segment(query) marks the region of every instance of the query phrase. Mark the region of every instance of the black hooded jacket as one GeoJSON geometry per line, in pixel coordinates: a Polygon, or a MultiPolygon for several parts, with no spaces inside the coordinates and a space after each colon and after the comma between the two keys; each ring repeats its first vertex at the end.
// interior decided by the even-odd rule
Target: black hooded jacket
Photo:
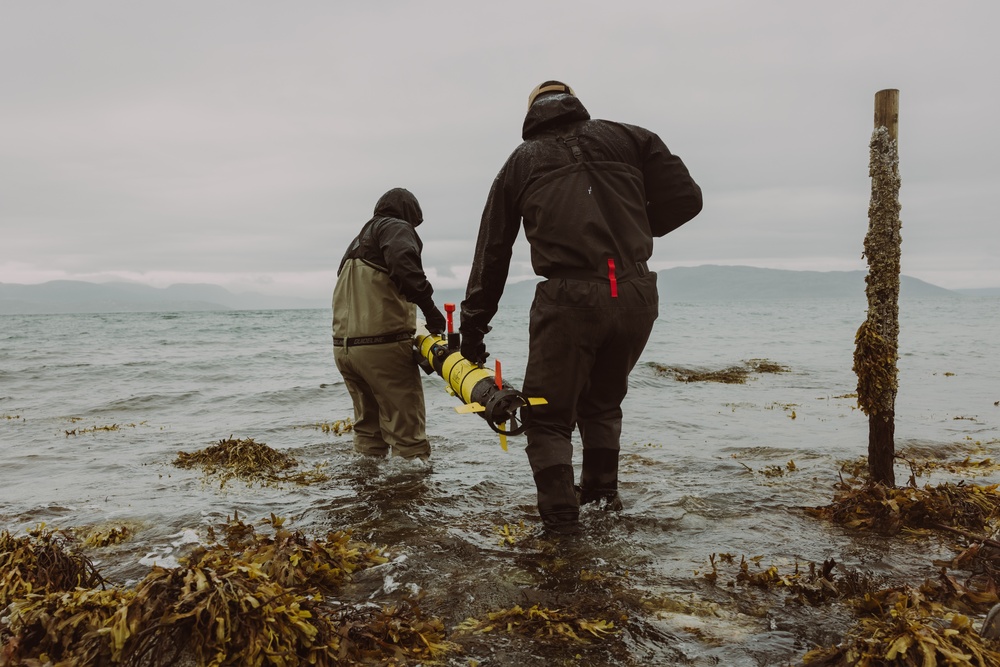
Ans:
{"type": "Polygon", "coordinates": [[[608,259],[614,261],[617,281],[624,282],[646,274],[654,237],[663,236],[696,216],[702,208],[702,193],[679,157],[672,155],[658,135],[640,127],[592,118],[577,97],[565,93],[540,97],[527,112],[522,131],[523,140],[496,176],[484,210],[466,295],[461,311],[461,331],[487,333],[508,276],[512,248],[523,220],[534,272],[542,277],[609,281],[608,259]]]}
{"type": "Polygon", "coordinates": [[[422,243],[415,229],[423,222],[422,211],[415,196],[405,188],[395,188],[385,193],[378,201],[374,210],[374,217],[366,223],[347,249],[338,268],[338,277],[349,259],[358,259],[375,268],[386,273],[399,291],[407,300],[423,309],[434,307],[432,297],[433,289],[426,277],[421,261],[422,243]]]}

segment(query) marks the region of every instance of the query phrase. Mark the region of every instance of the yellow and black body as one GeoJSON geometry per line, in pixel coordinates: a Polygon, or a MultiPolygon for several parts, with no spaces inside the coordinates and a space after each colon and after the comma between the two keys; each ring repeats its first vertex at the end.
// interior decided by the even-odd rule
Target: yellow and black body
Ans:
{"type": "Polygon", "coordinates": [[[463,405],[455,407],[458,413],[477,412],[501,438],[501,445],[506,449],[505,436],[522,434],[526,427],[525,422],[529,417],[532,406],[547,403],[544,398],[529,398],[487,369],[470,361],[461,355],[459,348],[458,334],[452,333],[447,338],[418,329],[414,342],[418,363],[426,373],[436,373],[446,381],[446,391],[462,400],[463,405]]]}

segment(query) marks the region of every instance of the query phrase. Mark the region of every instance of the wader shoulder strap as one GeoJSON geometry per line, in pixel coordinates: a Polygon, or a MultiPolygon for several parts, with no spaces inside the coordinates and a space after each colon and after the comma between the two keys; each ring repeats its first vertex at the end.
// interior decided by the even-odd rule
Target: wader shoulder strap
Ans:
{"type": "Polygon", "coordinates": [[[376,225],[386,218],[377,217],[366,223],[345,254],[338,270],[338,276],[347,260],[352,259],[359,259],[371,267],[383,272],[388,271],[380,251],[377,247],[372,250],[374,232],[376,225]],[[374,258],[375,254],[383,261],[381,266],[374,258]]]}

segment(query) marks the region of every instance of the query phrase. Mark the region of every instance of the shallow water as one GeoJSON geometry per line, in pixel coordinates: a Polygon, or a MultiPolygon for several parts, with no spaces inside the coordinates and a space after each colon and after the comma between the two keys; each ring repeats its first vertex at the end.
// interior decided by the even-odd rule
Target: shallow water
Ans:
{"type": "MultiPolygon", "coordinates": [[[[140,528],[133,541],[95,554],[102,573],[116,582],[135,582],[155,563],[173,565],[211,525],[234,513],[253,521],[275,514],[308,533],[351,527],[355,538],[390,547],[394,561],[357,576],[354,598],[382,602],[423,592],[422,608],[452,627],[466,618],[521,604],[573,609],[589,617],[613,614],[621,633],[599,645],[563,647],[501,637],[483,638],[453,664],[610,664],[773,665],[794,662],[815,643],[834,642],[850,620],[836,605],[817,608],[788,605],[772,594],[726,586],[737,570],[720,567],[719,586],[704,580],[710,553],[755,556],[782,569],[835,557],[841,568],[893,580],[919,581],[935,572],[931,559],[951,553],[943,541],[860,537],[806,516],[800,508],[829,503],[841,463],[867,452],[867,419],[855,407],[852,361],[855,331],[864,318],[864,301],[666,304],[632,382],[625,408],[621,485],[626,511],[616,515],[585,508],[583,538],[556,544],[538,536],[532,479],[517,437],[506,454],[481,418],[456,413],[439,377],[424,377],[432,458],[430,464],[359,459],[352,452],[350,437],[324,433],[315,425],[351,417],[351,402],[332,361],[327,310],[204,313],[4,316],[0,325],[0,527],[17,532],[36,526],[71,527],[127,521],[140,528]],[[225,485],[171,465],[177,452],[202,449],[232,435],[290,452],[306,467],[322,464],[330,480],[310,486],[258,487],[233,481],[225,485]],[[788,373],[753,375],[747,384],[685,383],[657,373],[652,363],[713,370],[751,359],[766,359],[790,368],[788,373]],[[496,529],[523,523],[514,545],[501,542],[496,529]]],[[[897,450],[953,458],[999,456],[1000,366],[993,342],[1000,317],[1000,299],[951,299],[901,303],[900,378],[896,425],[897,450]]],[[[509,381],[520,386],[526,355],[527,309],[505,308],[487,342],[509,381]]],[[[919,484],[956,479],[941,472],[919,484]]],[[[896,482],[904,483],[910,472],[900,464],[896,482]]]]}

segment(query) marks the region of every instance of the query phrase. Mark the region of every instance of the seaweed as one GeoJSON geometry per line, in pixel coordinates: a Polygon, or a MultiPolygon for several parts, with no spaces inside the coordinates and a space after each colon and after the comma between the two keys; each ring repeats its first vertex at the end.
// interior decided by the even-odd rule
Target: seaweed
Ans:
{"type": "Polygon", "coordinates": [[[354,572],[388,562],[384,550],[354,541],[349,531],[331,531],[322,539],[309,539],[302,532],[287,530],[281,518],[272,515],[266,522],[274,528],[274,535],[261,534],[251,526],[241,521],[237,515],[223,527],[223,543],[203,553],[198,552],[192,558],[200,562],[209,562],[235,552],[247,566],[258,568],[263,574],[287,587],[296,588],[316,588],[325,592],[335,591],[348,580],[354,572]]]}
{"type": "Polygon", "coordinates": [[[957,474],[962,474],[971,476],[991,474],[1000,470],[1000,461],[995,461],[991,458],[975,460],[970,455],[959,461],[951,460],[927,459],[913,459],[897,454],[896,458],[905,462],[910,466],[912,477],[920,477],[939,471],[957,474]]]}
{"type": "MultiPolygon", "coordinates": [[[[855,484],[842,482],[831,506],[807,509],[808,513],[853,529],[893,535],[903,531],[936,530],[972,541],[950,561],[933,563],[941,568],[937,577],[925,580],[917,589],[907,585],[870,592],[850,599],[859,619],[838,646],[813,648],[803,658],[803,664],[830,667],[853,665],[961,665],[1000,666],[1000,645],[976,633],[967,614],[982,614],[998,603],[998,573],[1000,569],[1000,543],[978,533],[993,534],[1000,507],[998,485],[982,486],[963,483],[933,486],[900,488],[871,483],[855,484]],[[948,573],[948,568],[965,570],[971,573],[963,582],[948,573]]],[[[968,460],[924,466],[929,468],[954,466],[957,471],[974,464],[968,460]]],[[[918,473],[913,462],[912,483],[918,473]]]]}
{"type": "Polygon", "coordinates": [[[514,546],[531,535],[523,520],[516,524],[505,524],[492,527],[494,531],[498,536],[498,545],[503,546],[514,546]]]}
{"type": "Polygon", "coordinates": [[[937,665],[974,665],[994,667],[1000,664],[1000,654],[997,643],[983,638],[975,631],[970,619],[929,598],[919,589],[899,587],[867,595],[856,604],[862,616],[838,646],[816,648],[803,655],[803,664],[815,667],[868,666],[933,667],[937,665]]]}
{"type": "Polygon", "coordinates": [[[177,467],[188,469],[196,467],[201,468],[206,476],[218,477],[221,488],[232,479],[238,479],[248,484],[257,483],[267,485],[289,482],[304,485],[325,481],[330,478],[318,469],[308,471],[286,472],[300,465],[298,460],[263,443],[257,443],[252,438],[236,439],[230,438],[220,440],[216,445],[191,453],[181,451],[173,463],[177,467]]]}
{"type": "Polygon", "coordinates": [[[459,633],[484,634],[496,631],[511,634],[521,635],[537,640],[550,640],[573,641],[583,643],[598,641],[617,632],[613,622],[598,618],[588,619],[557,609],[544,608],[536,604],[526,610],[518,605],[511,608],[488,613],[485,619],[470,618],[455,627],[459,633]]]}
{"type": "MultiPolygon", "coordinates": [[[[776,564],[763,568],[760,564],[762,557],[749,558],[742,556],[735,575],[725,585],[736,590],[742,586],[756,588],[761,590],[782,592],[800,603],[815,606],[853,594],[863,587],[867,590],[870,586],[857,577],[847,577],[840,583],[836,582],[833,573],[837,562],[832,558],[825,561],[818,568],[815,563],[809,562],[801,566],[796,560],[791,572],[782,572],[776,564]]],[[[718,554],[709,555],[710,570],[701,576],[712,585],[720,585],[719,563],[733,565],[735,561],[734,555],[728,553],[718,554]]]]}
{"type": "Polygon", "coordinates": [[[977,531],[983,530],[993,522],[1000,510],[1000,493],[997,485],[984,486],[946,483],[936,486],[898,488],[869,483],[858,485],[843,483],[831,506],[806,508],[808,514],[827,519],[849,528],[872,531],[886,535],[894,535],[905,529],[929,529],[951,526],[977,531]]]}
{"type": "Polygon", "coordinates": [[[313,428],[328,434],[331,433],[338,435],[346,434],[353,431],[353,421],[350,419],[344,419],[331,422],[323,422],[310,425],[309,428],[313,428]]]}
{"type": "Polygon", "coordinates": [[[676,381],[688,383],[695,382],[716,382],[726,384],[745,384],[749,376],[749,369],[736,366],[718,370],[705,370],[693,369],[675,366],[669,366],[653,363],[653,367],[659,375],[672,375],[676,381]]]}
{"type": "Polygon", "coordinates": [[[84,544],[89,547],[102,548],[119,544],[128,540],[134,536],[135,530],[133,527],[122,524],[103,528],[93,529],[83,540],[84,544]]]}
{"type": "MultiPolygon", "coordinates": [[[[353,541],[347,532],[332,532],[322,539],[313,539],[284,527],[282,520],[272,515],[266,522],[273,530],[267,535],[235,517],[209,536],[221,540],[197,549],[176,568],[155,567],[133,590],[94,588],[103,582],[92,566],[79,568],[76,576],[20,578],[12,586],[10,573],[30,570],[35,552],[53,550],[66,555],[51,532],[19,539],[0,535],[0,554],[4,559],[4,606],[9,602],[1,633],[0,664],[120,664],[153,667],[186,661],[201,665],[319,665],[352,664],[380,651],[422,660],[459,648],[444,639],[441,621],[390,609],[375,613],[356,612],[350,607],[333,608],[327,603],[358,570],[388,562],[382,549],[353,541]],[[399,619],[405,616],[412,632],[403,632],[399,619]],[[368,619],[369,626],[358,626],[360,619],[368,619]],[[440,631],[436,642],[433,628],[440,631]],[[370,637],[382,638],[373,644],[370,637]]],[[[48,568],[60,573],[71,569],[65,566],[48,568]]],[[[80,556],[75,561],[90,563],[80,556]]]]}
{"type": "Polygon", "coordinates": [[[460,645],[447,639],[444,624],[440,619],[426,616],[419,607],[418,600],[404,599],[398,604],[381,608],[347,609],[336,615],[340,631],[346,642],[344,654],[354,662],[369,663],[374,660],[387,658],[403,662],[414,661],[423,664],[433,664],[450,653],[460,653],[462,649],[460,645]]]}
{"type": "Polygon", "coordinates": [[[790,368],[766,359],[751,359],[744,362],[752,372],[763,374],[777,374],[790,372],[790,368]]]}
{"type": "Polygon", "coordinates": [[[764,374],[784,373],[789,372],[789,368],[765,359],[751,359],[746,361],[740,366],[733,366],[722,369],[714,370],[695,369],[676,366],[670,366],[652,362],[650,364],[658,375],[667,376],[673,376],[677,381],[686,383],[697,382],[716,382],[726,384],[745,384],[750,377],[751,373],[764,374]]]}
{"type": "Polygon", "coordinates": [[[105,582],[89,558],[69,549],[69,541],[58,533],[40,527],[26,536],[14,537],[7,531],[0,532],[0,609],[14,601],[29,595],[71,591],[77,588],[88,588],[103,587],[105,582]]]}
{"type": "Polygon", "coordinates": [[[187,652],[192,652],[198,664],[231,665],[262,665],[266,657],[281,656],[289,664],[334,664],[340,648],[339,636],[329,618],[318,611],[323,597],[285,587],[237,555],[223,551],[214,551],[202,558],[195,558],[183,567],[169,569],[157,567],[137,586],[134,598],[118,609],[110,624],[112,658],[130,665],[149,661],[158,665],[172,665],[187,652]]]}
{"type": "Polygon", "coordinates": [[[0,654],[0,664],[30,664],[30,658],[38,658],[37,664],[80,665],[103,665],[112,663],[112,650],[107,630],[116,613],[134,597],[134,592],[117,588],[102,589],[79,589],[69,592],[51,592],[43,595],[33,594],[10,605],[6,622],[12,636],[3,645],[3,650],[0,654]]]}
{"type": "Polygon", "coordinates": [[[99,432],[115,432],[119,431],[123,428],[134,428],[146,424],[146,422],[121,424],[114,423],[109,425],[94,426],[89,428],[72,429],[64,431],[66,437],[87,434],[93,434],[99,432]]]}

